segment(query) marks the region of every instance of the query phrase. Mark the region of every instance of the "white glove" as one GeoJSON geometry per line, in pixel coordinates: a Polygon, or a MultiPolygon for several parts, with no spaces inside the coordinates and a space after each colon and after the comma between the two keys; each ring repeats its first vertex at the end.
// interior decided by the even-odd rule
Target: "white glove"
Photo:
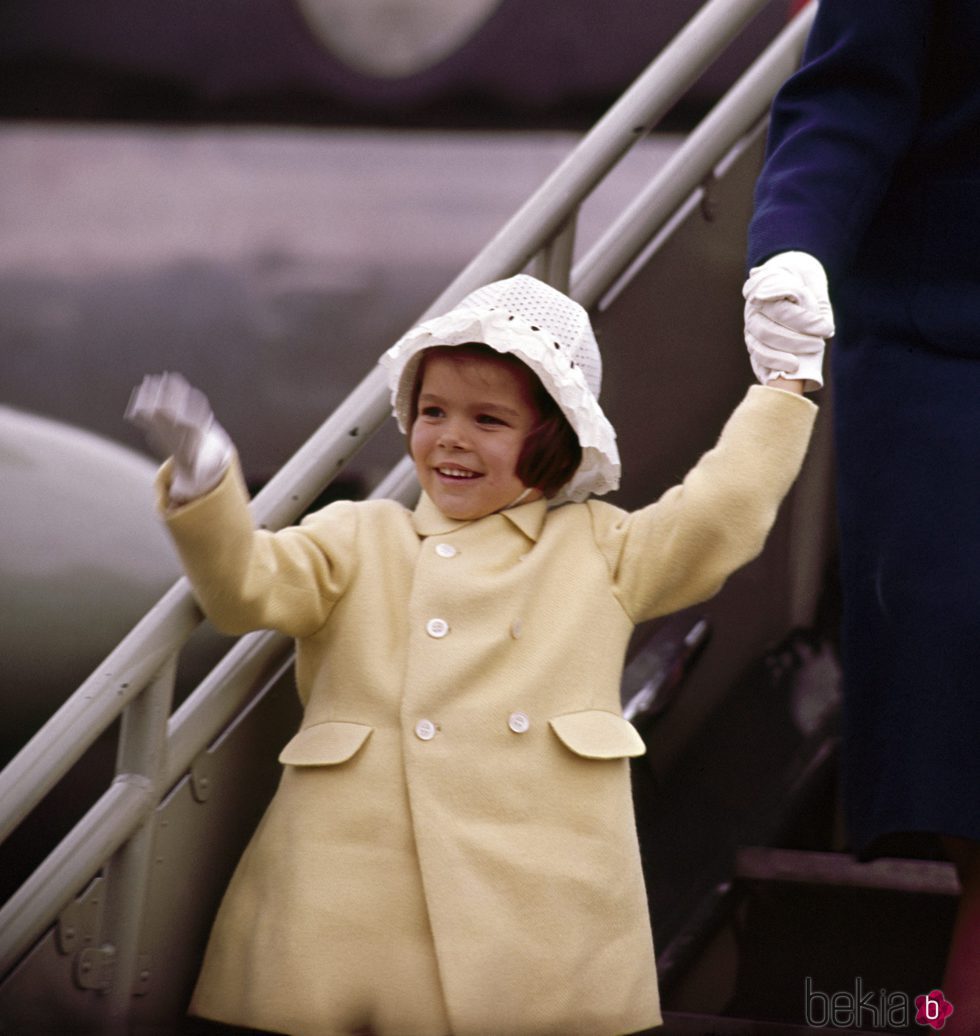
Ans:
{"type": "Polygon", "coordinates": [[[163,455],[173,457],[173,476],[169,491],[171,501],[178,504],[187,502],[205,494],[218,484],[230,464],[234,452],[230,437],[215,420],[209,402],[204,394],[190,385],[179,373],[167,373],[160,375],[148,375],[133,392],[124,417],[141,429],[154,449],[163,455]]]}
{"type": "Polygon", "coordinates": [[[833,336],[835,330],[826,274],[821,263],[814,257],[804,252],[790,251],[776,255],[752,270],[743,287],[745,341],[753,371],[763,384],[781,376],[803,379],[807,392],[821,387],[825,340],[833,336]]]}

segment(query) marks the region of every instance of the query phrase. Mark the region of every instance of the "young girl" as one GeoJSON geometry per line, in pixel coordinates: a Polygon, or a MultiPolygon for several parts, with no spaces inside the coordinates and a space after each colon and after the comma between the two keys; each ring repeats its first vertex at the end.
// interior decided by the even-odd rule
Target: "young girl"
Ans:
{"type": "MultiPolygon", "coordinates": [[[[585,311],[566,296],[525,275],[478,289],[449,314],[415,327],[385,355],[396,419],[406,433],[423,492],[414,512],[388,500],[335,503],[278,534],[254,530],[234,453],[202,397],[174,375],[145,380],[128,415],[175,454],[160,474],[160,504],[196,593],[212,622],[230,634],[271,627],[297,638],[297,683],[305,710],[300,732],[282,749],[283,781],[235,873],[216,920],[191,1010],[206,1017],[297,1036],[372,1032],[381,1036],[612,1036],[661,1024],[655,963],[633,815],[628,758],[644,752],[643,740],[620,715],[619,688],[624,653],[634,625],[716,593],[728,574],[757,554],[804,455],[815,410],[792,379],[780,383],[790,391],[755,386],[732,416],[718,443],[679,486],[635,514],[585,498],[617,487],[619,468],[614,432],[599,406],[600,357],[585,311]]],[[[796,357],[770,353],[753,361],[765,378],[796,371],[796,357]]]]}

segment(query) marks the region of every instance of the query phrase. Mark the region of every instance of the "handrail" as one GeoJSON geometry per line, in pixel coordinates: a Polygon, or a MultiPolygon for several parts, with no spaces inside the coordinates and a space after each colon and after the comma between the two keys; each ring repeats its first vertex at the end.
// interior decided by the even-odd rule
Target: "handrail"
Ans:
{"type": "MultiPolygon", "coordinates": [[[[629,245],[618,245],[611,230],[572,271],[570,266],[578,208],[606,174],[659,119],[746,22],[771,0],[710,0],[491,241],[424,312],[440,312],[478,285],[520,270],[537,255],[537,272],[591,305],[643,244],[641,232],[629,233],[623,223],[642,219],[648,231],[664,219],[658,199],[666,177],[662,174],[618,222],[616,233],[629,236],[629,245]]],[[[241,639],[167,723],[167,749],[159,786],[148,790],[138,777],[121,775],[76,828],[0,913],[0,974],[52,922],[61,904],[77,892],[84,873],[89,875],[136,831],[156,805],[160,792],[173,784],[246,699],[256,673],[284,663],[290,642],[276,634],[258,633],[241,639]],[[140,795],[121,796],[119,785],[140,789],[140,795]]],[[[141,694],[155,675],[171,661],[202,618],[184,579],[179,580],[0,774],[0,842],[18,824],[106,728],[141,694]]],[[[376,366],[255,498],[251,506],[257,524],[278,529],[300,514],[387,418],[390,412],[384,374],[376,366]]],[[[683,174],[686,187],[677,204],[692,193],[739,136],[717,125],[738,106],[741,129],[759,120],[798,48],[813,11],[804,10],[740,81],[735,99],[723,109],[724,100],[692,136],[697,154],[686,144],[671,163],[672,177],[683,174]]],[[[372,495],[394,495],[406,499],[415,491],[412,465],[404,458],[372,495]]]]}
{"type": "Polygon", "coordinates": [[[588,309],[594,306],[607,288],[629,265],[692,195],[691,184],[702,184],[717,166],[722,155],[728,154],[765,114],[776,90],[798,66],[806,37],[816,13],[816,4],[808,4],[765,49],[725,95],[689,134],[683,145],[668,158],[642,191],[575,265],[572,276],[572,289],[577,300],[588,309]]]}

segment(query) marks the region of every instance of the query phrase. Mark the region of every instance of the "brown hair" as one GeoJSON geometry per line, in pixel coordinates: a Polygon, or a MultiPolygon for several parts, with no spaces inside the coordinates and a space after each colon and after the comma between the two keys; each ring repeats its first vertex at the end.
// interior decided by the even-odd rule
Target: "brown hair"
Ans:
{"type": "Polygon", "coordinates": [[[424,350],[416,370],[412,389],[409,413],[409,438],[418,414],[418,403],[426,362],[429,355],[438,354],[464,358],[494,358],[509,364],[525,376],[538,417],[538,422],[526,437],[516,465],[516,475],[526,487],[539,489],[547,497],[552,497],[572,476],[581,463],[582,451],[578,438],[561,409],[532,370],[515,355],[499,352],[486,344],[473,342],[454,346],[435,346],[424,350]]]}

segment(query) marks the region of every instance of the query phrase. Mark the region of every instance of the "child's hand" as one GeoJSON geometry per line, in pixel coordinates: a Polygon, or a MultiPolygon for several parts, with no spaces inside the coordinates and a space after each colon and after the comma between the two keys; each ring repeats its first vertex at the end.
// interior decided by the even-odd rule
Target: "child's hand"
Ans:
{"type": "Polygon", "coordinates": [[[142,430],[153,448],[165,456],[172,456],[174,463],[170,495],[172,502],[184,503],[204,494],[218,484],[227,469],[233,454],[233,446],[226,432],[215,420],[206,396],[190,385],[179,373],[146,376],[132,394],[124,417],[142,430]]]}
{"type": "Polygon", "coordinates": [[[826,275],[820,262],[811,255],[801,252],[786,252],[775,256],[753,269],[743,288],[745,329],[745,340],[753,370],[761,383],[767,384],[781,373],[795,375],[805,382],[808,391],[822,386],[822,368],[825,340],[835,333],[826,275]]]}

